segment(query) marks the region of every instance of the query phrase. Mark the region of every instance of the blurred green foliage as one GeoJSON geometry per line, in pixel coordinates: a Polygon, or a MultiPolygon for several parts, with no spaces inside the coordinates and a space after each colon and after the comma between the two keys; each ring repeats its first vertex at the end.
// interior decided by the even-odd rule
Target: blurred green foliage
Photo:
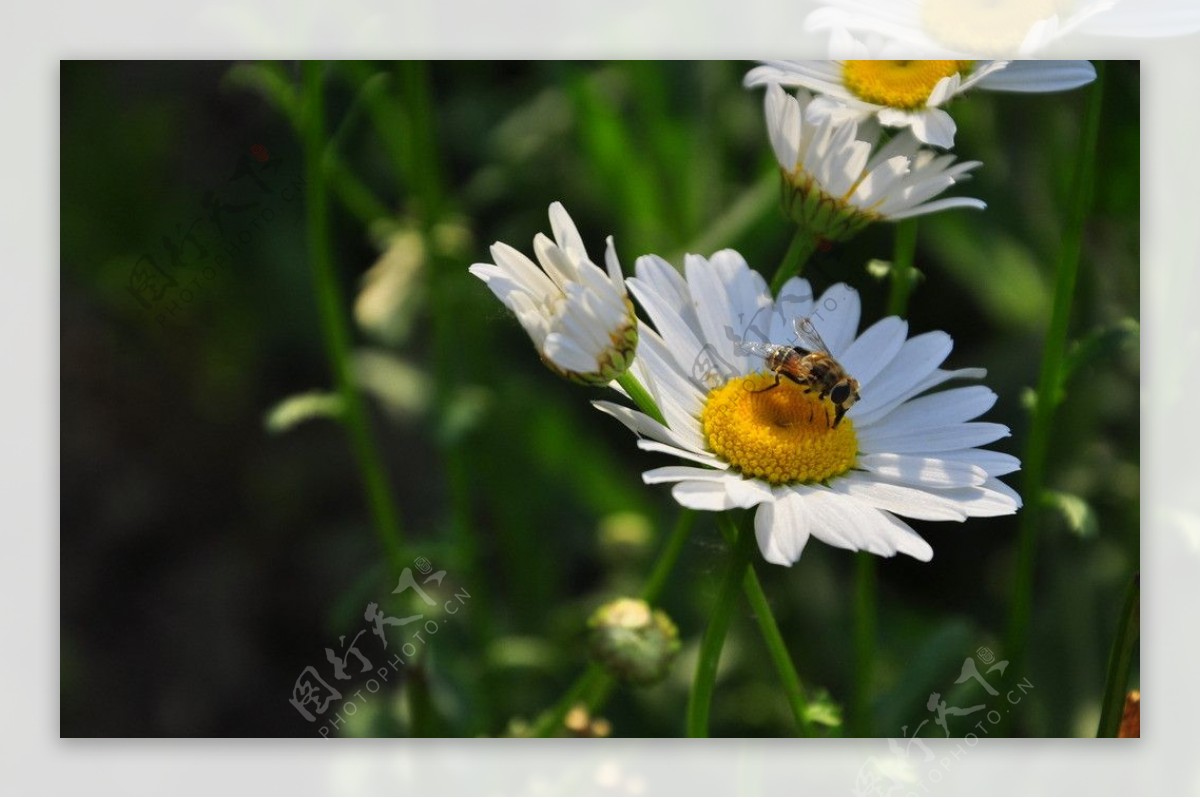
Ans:
{"type": "MultiPolygon", "coordinates": [[[[368,600],[399,613],[346,439],[338,424],[304,245],[298,68],[292,64],[64,62],[62,74],[62,734],[67,735],[315,735],[286,699],[304,667],[326,668],[324,649],[356,635],[368,600]],[[131,291],[131,276],[147,256],[180,283],[148,306],[131,291]],[[224,256],[212,275],[169,256],[197,219],[210,255],[224,256]]],[[[496,735],[550,707],[586,665],[586,619],[605,599],[637,593],[678,510],[665,490],[643,486],[639,473],[666,460],[637,450],[625,430],[587,404],[606,393],[567,384],[542,367],[520,327],[467,268],[501,240],[527,252],[552,200],[563,201],[597,260],[610,233],[627,273],[637,256],[735,248],[769,277],[788,245],[758,94],[739,85],[748,63],[458,63],[331,63],[326,78],[335,264],[359,325],[355,363],[403,522],[406,550],[447,572],[443,590],[468,589],[471,602],[337,734],[496,735]]],[[[1108,68],[1097,183],[1071,328],[1076,342],[1054,433],[1039,563],[1028,673],[1034,689],[1012,714],[1017,735],[1092,735],[1123,590],[1139,559],[1139,130],[1138,64],[1124,61],[1108,68]]],[[[946,329],[956,340],[949,366],[985,366],[1000,400],[989,416],[1014,430],[997,448],[1021,455],[1029,420],[1021,396],[1035,384],[1082,105],[1082,94],[1030,95],[975,92],[954,103],[958,155],[985,163],[960,191],[988,201],[986,212],[952,211],[921,220],[910,330],[946,329]]],[[[925,703],[933,690],[960,707],[983,696],[955,683],[964,659],[999,643],[1010,596],[1016,523],[1006,518],[914,525],[936,551],[933,562],[880,561],[880,637],[873,733],[898,738],[932,716],[925,703]]],[[[758,567],[794,661],[827,722],[848,702],[853,667],[850,620],[852,556],[814,543],[793,568],[758,567]]],[[[660,604],[678,625],[684,650],[661,685],[619,688],[603,711],[617,736],[678,736],[698,642],[714,597],[725,550],[711,519],[700,518],[660,604]]],[[[714,735],[791,735],[794,724],[744,602],[730,628],[713,707],[714,735]]],[[[844,279],[862,292],[865,324],[882,314],[888,288],[870,261],[890,256],[892,227],[875,226],[853,241],[816,254],[805,270],[817,290],[844,279]]]]}

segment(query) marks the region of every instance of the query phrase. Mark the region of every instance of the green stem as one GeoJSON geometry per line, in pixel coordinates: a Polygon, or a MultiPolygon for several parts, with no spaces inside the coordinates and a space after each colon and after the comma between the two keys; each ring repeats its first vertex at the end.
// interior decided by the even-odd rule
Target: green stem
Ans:
{"type": "MultiPolygon", "coordinates": [[[[428,64],[406,60],[396,65],[407,118],[380,95],[370,95],[372,119],[399,176],[407,181],[411,208],[421,227],[428,256],[426,267],[433,326],[435,406],[441,410],[444,430],[447,415],[455,405],[462,373],[474,373],[469,350],[460,343],[464,336],[464,315],[456,308],[455,278],[466,279],[465,267],[448,259],[436,244],[434,230],[448,208],[435,110],[428,64]]],[[[484,561],[477,528],[472,522],[474,472],[462,436],[440,436],[449,501],[448,505],[450,537],[480,595],[469,624],[479,650],[485,650],[493,635],[484,561]]],[[[489,727],[493,691],[485,675],[473,697],[483,729],[489,727]]]]}
{"type": "Polygon", "coordinates": [[[871,714],[871,695],[876,654],[877,584],[875,555],[865,552],[858,552],[855,556],[854,620],[853,633],[855,649],[854,684],[851,704],[850,723],[852,736],[863,737],[871,736],[872,721],[871,714]]]}
{"type": "MultiPolygon", "coordinates": [[[[743,591],[754,614],[770,656],[784,687],[785,696],[802,735],[807,738],[815,735],[808,714],[808,701],[802,682],[792,660],[753,565],[747,568],[743,583],[743,591]]],[[[731,545],[736,538],[736,528],[727,514],[719,514],[718,521],[722,534],[731,545]]]]}
{"type": "Polygon", "coordinates": [[[749,528],[737,534],[709,621],[702,639],[695,677],[691,688],[687,710],[687,736],[692,737],[707,737],[710,708],[721,654],[730,622],[738,588],[743,581],[754,547],[754,534],[749,528]]]}
{"type": "Polygon", "coordinates": [[[530,736],[543,738],[555,736],[562,730],[564,718],[575,704],[583,703],[593,713],[601,706],[615,685],[615,681],[599,664],[591,663],[580,677],[576,680],[559,701],[554,706],[542,713],[534,724],[530,732],[530,736]]]}
{"type": "Polygon", "coordinates": [[[1097,737],[1116,737],[1121,723],[1134,653],[1140,632],[1140,574],[1135,574],[1126,592],[1120,622],[1109,657],[1108,670],[1097,737]]]}
{"type": "Polygon", "coordinates": [[[819,239],[809,231],[803,228],[797,228],[782,262],[776,272],[771,284],[771,291],[773,295],[778,295],[784,285],[791,277],[799,275],[807,261],[816,250],[819,239]]]}
{"type": "Polygon", "coordinates": [[[1045,342],[1030,432],[1022,465],[1024,507],[1020,516],[1018,551],[1006,646],[1009,658],[1015,671],[1023,674],[1031,616],[1037,540],[1042,509],[1042,497],[1055,408],[1058,404],[1071,308],[1077,277],[1084,229],[1091,202],[1104,80],[1104,62],[1096,62],[1097,78],[1089,93],[1085,118],[1072,181],[1069,215],[1065,226],[1058,265],[1052,314],[1045,342]]]}
{"type": "Polygon", "coordinates": [[[907,317],[908,300],[915,281],[914,263],[917,237],[917,218],[909,218],[896,223],[894,250],[891,271],[891,285],[888,303],[888,314],[903,317],[907,317]]]}
{"type": "Polygon", "coordinates": [[[306,178],[307,240],[325,348],[332,367],[335,382],[344,407],[344,419],[364,482],[377,533],[394,569],[398,572],[405,566],[399,518],[388,488],[388,480],[369,425],[363,401],[353,377],[350,354],[350,336],[344,301],[332,261],[326,190],[324,112],[321,78],[323,66],[318,62],[304,62],[303,67],[303,95],[302,128],[306,178]]]}
{"type": "MultiPolygon", "coordinates": [[[[855,556],[854,620],[853,633],[855,656],[853,689],[851,699],[849,728],[853,736],[864,737],[872,735],[871,698],[876,654],[877,614],[877,577],[875,555],[860,551],[855,556]]],[[[901,220],[896,226],[891,275],[891,287],[888,302],[888,314],[903,317],[907,316],[909,299],[914,281],[914,264],[917,236],[917,219],[901,220]]]]}
{"type": "Polygon", "coordinates": [[[651,395],[630,371],[625,371],[617,380],[618,384],[622,387],[642,412],[665,426],[666,421],[656,403],[651,395]]]}
{"type": "Polygon", "coordinates": [[[642,593],[642,599],[652,606],[657,602],[684,547],[696,520],[696,511],[683,508],[672,531],[659,555],[642,593]]]}
{"type": "MultiPolygon", "coordinates": [[[[551,737],[561,729],[564,717],[575,704],[584,703],[592,713],[600,708],[615,686],[615,681],[600,665],[592,663],[553,707],[542,714],[535,723],[531,733],[537,737],[551,737]]],[[[684,509],[681,513],[653,568],[642,594],[643,600],[652,605],[656,603],[684,546],[696,519],[696,512],[684,509]]]]}

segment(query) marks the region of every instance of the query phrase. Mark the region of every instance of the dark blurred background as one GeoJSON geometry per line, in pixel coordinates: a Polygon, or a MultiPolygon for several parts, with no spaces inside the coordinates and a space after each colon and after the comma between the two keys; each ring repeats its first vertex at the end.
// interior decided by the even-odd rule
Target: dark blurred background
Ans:
{"type": "MultiPolygon", "coordinates": [[[[61,77],[61,735],[66,736],[314,736],[319,730],[288,701],[308,666],[330,678],[325,652],[356,636],[368,601],[399,613],[396,569],[376,537],[353,450],[328,404],[332,385],[306,248],[298,66],[290,63],[63,62],[61,77]]],[[[518,324],[466,269],[500,239],[528,253],[552,200],[563,201],[597,260],[610,233],[628,273],[637,255],[736,248],[769,276],[788,245],[758,93],[739,86],[749,63],[451,63],[334,63],[326,71],[334,261],[355,335],[355,366],[404,531],[404,560],[447,572],[435,596],[471,595],[410,666],[369,694],[354,658],[347,692],[367,695],[337,735],[500,735],[554,703],[585,665],[584,621],[605,598],[637,592],[677,511],[666,490],[642,485],[640,472],[667,461],[638,451],[626,431],[587,404],[606,392],[564,383],[542,367],[518,324]],[[421,162],[441,181],[445,199],[435,223],[422,223],[421,162]],[[429,128],[437,133],[423,159],[405,149],[429,128]]],[[[1092,735],[1124,585],[1138,568],[1139,70],[1133,61],[1107,68],[1097,178],[1071,329],[1079,357],[1055,425],[1048,484],[1055,492],[1042,532],[1027,679],[1036,687],[1013,715],[1016,735],[1092,735]]],[[[973,92],[954,104],[958,157],[985,163],[959,192],[987,200],[987,212],[953,211],[920,221],[917,265],[924,277],[911,298],[910,330],[946,329],[956,340],[949,366],[985,366],[1000,400],[988,417],[1014,430],[995,447],[1021,456],[1029,423],[1024,398],[1037,376],[1084,97],[1078,90],[1053,96],[973,92]]],[[[985,645],[1001,652],[1014,564],[1016,519],[913,524],[935,547],[934,561],[881,560],[878,681],[870,731],[894,738],[926,717],[929,691],[950,692],[963,661],[985,645]]],[[[842,706],[850,696],[852,556],[814,543],[791,570],[759,563],[759,573],[802,677],[842,706]]],[[[618,736],[679,735],[696,651],[725,553],[710,518],[700,520],[661,604],[679,626],[685,649],[667,681],[647,689],[622,688],[603,711],[618,736]]],[[[735,615],[712,713],[714,734],[791,735],[789,712],[744,603],[735,615]]],[[[817,290],[844,279],[862,292],[865,324],[881,315],[888,289],[866,266],[891,254],[893,228],[881,225],[812,259],[805,271],[817,290]]],[[[359,642],[374,671],[387,659],[369,630],[359,642]]]]}

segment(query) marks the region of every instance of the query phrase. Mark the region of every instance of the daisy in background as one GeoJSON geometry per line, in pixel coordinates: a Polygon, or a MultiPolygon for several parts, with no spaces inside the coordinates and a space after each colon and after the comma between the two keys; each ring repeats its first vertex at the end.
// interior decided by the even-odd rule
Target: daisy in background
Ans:
{"type": "Polygon", "coordinates": [[[712,511],[756,507],[755,536],[765,560],[786,566],[797,561],[810,536],[834,546],[887,556],[902,552],[925,562],[933,556],[931,547],[897,516],[926,520],[951,520],[1012,514],[1022,505],[1018,494],[996,478],[1019,469],[1017,458],[980,448],[1010,434],[1002,424],[972,421],[992,407],[997,395],[979,384],[926,394],[951,379],[984,377],[982,369],[943,370],[939,367],[952,350],[952,339],[942,331],[907,337],[907,323],[896,317],[885,318],[858,335],[860,304],[857,291],[838,283],[814,301],[808,281],[793,277],[773,300],[762,277],[729,249],[707,259],[689,254],[683,275],[657,256],[640,257],[628,285],[656,329],[644,327],[635,369],[657,399],[665,424],[617,403],[595,402],[598,408],[616,417],[639,436],[638,447],[675,456],[691,463],[653,469],[642,476],[648,484],[673,483],[672,494],[683,507],[712,511]],[[797,318],[807,318],[843,371],[857,381],[860,397],[839,422],[832,398],[767,370],[758,343],[795,344],[797,318]]]}
{"type": "Polygon", "coordinates": [[[637,319],[629,299],[611,235],[606,241],[606,272],[590,260],[576,227],[560,202],[555,202],[548,209],[554,240],[539,232],[534,240],[534,251],[541,267],[514,248],[499,241],[490,248],[495,263],[476,263],[468,271],[485,282],[497,297],[516,314],[545,364],[560,375],[581,383],[605,385],[622,376],[633,359],[638,342],[637,319]]]}
{"type": "Polygon", "coordinates": [[[1023,61],[911,60],[843,60],[839,61],[769,61],[748,71],[744,82],[747,87],[776,84],[786,87],[804,87],[819,94],[807,105],[806,114],[814,124],[827,120],[837,124],[874,118],[885,127],[908,128],[919,142],[946,148],[953,147],[956,125],[942,105],[973,87],[1006,91],[1045,92],[1071,89],[1095,80],[1095,70],[1088,61],[1023,61]]]}
{"type": "Polygon", "coordinates": [[[827,31],[830,36],[830,54],[836,57],[860,56],[862,38],[877,38],[880,45],[872,49],[876,55],[900,55],[928,57],[953,57],[970,56],[1027,57],[1075,34],[1120,37],[1168,37],[1186,35],[1200,29],[1200,7],[1192,0],[877,0],[817,0],[820,7],[808,14],[803,25],[807,31],[827,31]]]}
{"type": "Polygon", "coordinates": [[[934,198],[966,177],[966,173],[982,164],[977,161],[955,163],[954,155],[939,155],[921,147],[912,132],[902,131],[872,154],[879,135],[879,126],[869,119],[861,125],[854,121],[837,124],[829,115],[813,123],[804,112],[818,101],[802,88],[793,97],[776,84],[770,84],[764,102],[769,137],[785,181],[784,206],[796,223],[831,241],[845,240],[873,221],[894,221],[955,207],[986,208],[985,202],[972,198],[934,198]]]}

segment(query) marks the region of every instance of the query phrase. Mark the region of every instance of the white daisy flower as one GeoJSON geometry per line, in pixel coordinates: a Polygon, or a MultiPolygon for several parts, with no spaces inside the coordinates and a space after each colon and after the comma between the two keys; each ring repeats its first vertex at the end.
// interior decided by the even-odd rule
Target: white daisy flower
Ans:
{"type": "Polygon", "coordinates": [[[805,111],[814,123],[827,118],[837,123],[875,118],[886,127],[909,128],[919,141],[945,148],[953,147],[956,125],[942,104],[973,87],[1011,91],[1044,92],[1071,89],[1095,79],[1095,70],[1088,61],[1027,61],[903,60],[842,60],[838,61],[770,61],[748,71],[744,82],[747,87],[777,84],[787,87],[804,87],[819,93],[805,111]]]}
{"type": "Polygon", "coordinates": [[[941,331],[907,337],[907,323],[896,317],[885,318],[857,335],[861,304],[856,291],[844,284],[834,285],[815,301],[807,281],[793,277],[773,301],[764,280],[735,252],[726,249],[709,259],[688,255],[683,276],[657,256],[640,257],[629,286],[657,331],[644,327],[636,368],[657,399],[667,425],[610,401],[594,403],[639,435],[638,447],[686,459],[692,464],[658,467],[642,475],[648,484],[673,483],[672,496],[685,507],[711,511],[756,507],[755,532],[764,559],[784,566],[797,561],[810,536],[837,547],[889,556],[901,552],[927,562],[933,549],[897,516],[926,520],[952,520],[1012,514],[1022,505],[1018,494],[996,478],[1020,468],[1013,456],[978,448],[1010,434],[1001,424],[972,421],[991,407],[997,396],[981,384],[926,394],[951,379],[982,377],[982,369],[943,370],[939,367],[952,349],[951,337],[941,331]],[[837,424],[832,400],[769,371],[747,342],[795,343],[795,319],[807,318],[840,366],[859,383],[860,397],[837,424]]]}
{"type": "Polygon", "coordinates": [[[829,31],[832,57],[858,57],[861,52],[860,38],[878,37],[885,42],[882,47],[872,48],[876,56],[956,57],[985,55],[1015,57],[1028,57],[1074,34],[1126,37],[1169,37],[1186,35],[1200,29],[1200,8],[1191,0],[881,0],[818,0],[819,7],[808,14],[803,25],[807,31],[829,31]]]}
{"type": "Polygon", "coordinates": [[[965,177],[967,172],[981,165],[978,161],[955,163],[955,156],[922,149],[911,131],[902,131],[873,154],[880,127],[869,121],[861,125],[853,121],[837,125],[828,116],[816,123],[809,120],[805,112],[816,100],[802,88],[792,97],[777,84],[769,84],[765,97],[765,113],[770,139],[786,183],[783,202],[790,216],[800,225],[832,241],[845,240],[873,221],[893,221],[955,207],[986,208],[985,202],[971,198],[932,199],[965,177]]]}
{"type": "Polygon", "coordinates": [[[468,271],[483,280],[498,298],[516,314],[546,365],[564,377],[588,384],[608,384],[625,372],[633,358],[638,342],[637,320],[627,293],[611,235],[607,240],[606,261],[607,273],[590,260],[575,225],[561,204],[556,201],[548,208],[554,240],[539,232],[534,240],[534,251],[541,267],[509,245],[497,241],[490,249],[495,263],[475,263],[468,271]]]}

